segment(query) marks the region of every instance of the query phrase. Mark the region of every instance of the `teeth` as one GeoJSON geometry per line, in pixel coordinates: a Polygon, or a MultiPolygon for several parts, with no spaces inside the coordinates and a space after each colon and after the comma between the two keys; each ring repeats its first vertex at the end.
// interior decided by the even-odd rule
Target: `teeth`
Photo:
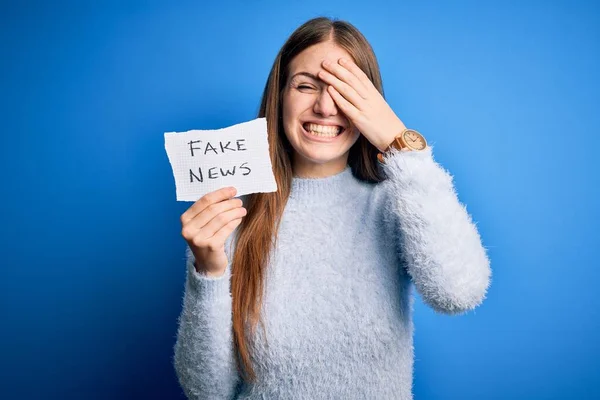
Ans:
{"type": "Polygon", "coordinates": [[[305,124],[305,129],[313,135],[321,137],[334,137],[338,135],[341,130],[341,126],[325,126],[312,123],[305,124]]]}
{"type": "Polygon", "coordinates": [[[314,136],[323,137],[335,137],[338,135],[331,133],[333,134],[322,133],[313,131],[309,131],[310,134],[314,136]]]}

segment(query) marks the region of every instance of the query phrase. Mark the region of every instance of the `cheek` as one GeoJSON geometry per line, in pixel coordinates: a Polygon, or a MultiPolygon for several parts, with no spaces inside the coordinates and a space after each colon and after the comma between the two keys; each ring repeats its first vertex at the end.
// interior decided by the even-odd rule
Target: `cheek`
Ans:
{"type": "Polygon", "coordinates": [[[294,131],[295,133],[294,125],[297,118],[293,105],[295,103],[287,96],[283,98],[282,105],[282,122],[285,136],[291,141],[293,141],[294,131]]]}
{"type": "Polygon", "coordinates": [[[313,96],[307,94],[297,93],[289,93],[284,97],[283,102],[283,111],[284,119],[287,115],[287,117],[293,119],[298,119],[300,115],[306,112],[311,109],[314,100],[313,96]]]}
{"type": "Polygon", "coordinates": [[[286,96],[283,100],[282,105],[282,113],[284,121],[284,124],[288,124],[290,121],[294,116],[294,102],[288,97],[290,96],[286,96]]]}
{"type": "Polygon", "coordinates": [[[361,133],[355,128],[354,127],[351,135],[349,135],[349,138],[350,146],[353,146],[357,142],[361,135],[361,133]]]}

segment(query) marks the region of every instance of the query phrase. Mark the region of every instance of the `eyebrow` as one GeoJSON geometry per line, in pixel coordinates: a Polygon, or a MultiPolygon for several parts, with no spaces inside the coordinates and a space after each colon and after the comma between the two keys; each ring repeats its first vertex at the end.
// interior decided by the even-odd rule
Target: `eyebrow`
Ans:
{"type": "Polygon", "coordinates": [[[305,76],[310,78],[316,81],[320,81],[320,78],[319,78],[315,75],[311,73],[303,71],[301,71],[291,76],[290,81],[292,80],[299,75],[305,76]]]}

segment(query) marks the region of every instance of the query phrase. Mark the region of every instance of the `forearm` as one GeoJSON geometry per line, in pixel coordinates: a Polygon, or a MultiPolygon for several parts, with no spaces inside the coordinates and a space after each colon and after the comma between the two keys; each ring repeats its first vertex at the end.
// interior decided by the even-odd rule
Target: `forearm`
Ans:
{"type": "Polygon", "coordinates": [[[222,276],[214,278],[197,274],[192,256],[186,262],[187,273],[183,307],[179,320],[176,344],[174,348],[174,364],[179,381],[188,398],[231,399],[238,382],[238,375],[235,362],[232,333],[232,306],[229,281],[230,275],[228,268],[222,276]]]}
{"type": "Polygon", "coordinates": [[[398,222],[398,232],[397,239],[402,259],[404,260],[407,270],[424,301],[437,311],[452,314],[460,313],[474,308],[482,302],[489,287],[491,272],[487,255],[476,227],[466,209],[459,201],[450,174],[433,160],[431,146],[425,150],[420,152],[402,152],[394,151],[386,158],[385,171],[389,178],[387,183],[390,191],[392,212],[396,215],[398,222]]]}

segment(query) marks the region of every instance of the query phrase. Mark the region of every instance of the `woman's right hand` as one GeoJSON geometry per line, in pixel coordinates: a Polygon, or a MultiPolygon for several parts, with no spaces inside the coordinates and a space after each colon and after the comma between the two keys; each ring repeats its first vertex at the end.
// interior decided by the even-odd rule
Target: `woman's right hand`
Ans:
{"type": "Polygon", "coordinates": [[[240,199],[233,198],[236,193],[236,189],[232,187],[227,187],[206,194],[198,200],[181,215],[182,235],[187,242],[196,259],[195,267],[198,272],[202,272],[209,276],[221,276],[225,271],[229,261],[225,252],[225,242],[228,237],[240,223],[247,212],[240,199]]]}

